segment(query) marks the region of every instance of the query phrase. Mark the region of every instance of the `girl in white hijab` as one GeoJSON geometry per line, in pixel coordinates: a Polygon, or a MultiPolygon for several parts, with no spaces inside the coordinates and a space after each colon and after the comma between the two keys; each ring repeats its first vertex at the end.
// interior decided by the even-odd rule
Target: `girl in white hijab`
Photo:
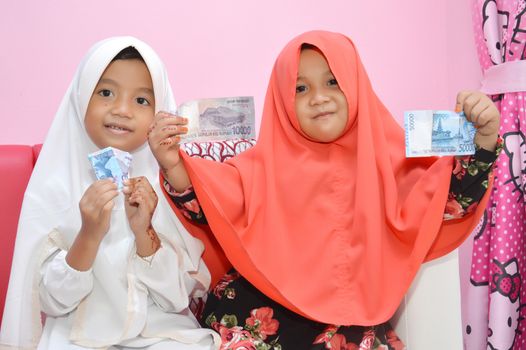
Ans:
{"type": "Polygon", "coordinates": [[[141,348],[150,349],[215,349],[219,342],[217,335],[209,330],[201,329],[189,309],[189,299],[204,295],[209,287],[210,275],[201,258],[204,245],[189,234],[175,216],[164,196],[156,197],[155,192],[160,193],[157,163],[146,142],[148,129],[156,111],[176,110],[164,65],[154,51],[146,44],[132,37],[117,37],[101,41],[92,47],[80,65],[55,117],[26,190],[20,218],[9,286],[0,334],[0,349],[79,349],[92,348],[115,349],[141,348]],[[133,159],[130,172],[130,178],[142,177],[140,182],[131,181],[121,194],[110,180],[97,180],[86,155],[108,146],[131,152],[133,159]]]}

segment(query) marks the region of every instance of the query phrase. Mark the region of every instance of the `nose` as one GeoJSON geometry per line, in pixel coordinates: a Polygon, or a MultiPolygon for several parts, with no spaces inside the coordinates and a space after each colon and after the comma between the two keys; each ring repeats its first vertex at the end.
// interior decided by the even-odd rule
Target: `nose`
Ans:
{"type": "Polygon", "coordinates": [[[122,96],[116,99],[113,106],[112,113],[117,116],[125,118],[129,118],[132,116],[131,109],[132,109],[131,104],[128,99],[122,96]]]}
{"type": "Polygon", "coordinates": [[[314,106],[326,103],[327,102],[330,100],[330,96],[325,92],[321,89],[319,89],[314,91],[311,99],[310,102],[311,105],[314,106]]]}

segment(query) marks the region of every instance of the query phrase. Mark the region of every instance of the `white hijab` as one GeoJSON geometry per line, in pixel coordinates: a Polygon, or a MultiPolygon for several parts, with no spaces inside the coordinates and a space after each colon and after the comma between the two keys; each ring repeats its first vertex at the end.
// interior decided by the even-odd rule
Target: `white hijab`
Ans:
{"type": "MultiPolygon", "coordinates": [[[[85,131],[84,118],[92,93],[102,74],[110,62],[122,49],[131,46],[139,51],[148,68],[153,82],[156,112],[160,110],[175,110],[175,104],[165,68],[157,54],[146,44],[132,37],[116,37],[101,41],[91,48],[81,63],[68,90],[65,95],[49,131],[25,193],[19,223],[8,290],[0,335],[0,345],[23,349],[36,347],[42,332],[38,291],[38,267],[41,254],[40,250],[52,229],[58,229],[67,248],[71,245],[80,227],[81,221],[78,206],[83,193],[96,179],[86,155],[98,150],[85,131]]],[[[173,291],[183,299],[204,294],[210,284],[210,275],[201,258],[203,244],[191,236],[177,219],[161,191],[158,174],[158,165],[146,143],[132,153],[133,159],[130,177],[146,176],[160,197],[152,223],[154,227],[177,252],[179,257],[179,266],[173,266],[191,275],[197,282],[193,290],[173,291]]],[[[101,257],[103,262],[111,263],[117,260],[109,247],[121,244],[133,237],[125,216],[122,199],[114,208],[110,230],[101,244],[93,270],[96,276],[102,276],[103,281],[122,280],[122,265],[114,269],[98,263],[101,257]]],[[[110,320],[125,328],[122,318],[126,319],[126,302],[131,296],[127,294],[126,282],[103,286],[112,297],[105,299],[112,311],[122,306],[121,315],[110,315],[110,320]],[[125,296],[119,306],[119,296],[125,296]]],[[[97,300],[97,309],[106,307],[97,300]]],[[[90,293],[86,299],[89,304],[90,293]]]]}

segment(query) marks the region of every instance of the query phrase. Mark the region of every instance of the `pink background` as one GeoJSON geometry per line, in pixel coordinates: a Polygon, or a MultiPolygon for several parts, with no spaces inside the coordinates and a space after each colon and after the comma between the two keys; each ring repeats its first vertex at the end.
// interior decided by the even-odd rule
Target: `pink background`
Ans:
{"type": "Polygon", "coordinates": [[[455,96],[459,89],[475,89],[479,87],[480,71],[472,36],[469,2],[456,0],[431,1],[413,0],[389,1],[328,0],[204,1],[148,1],[100,0],[82,1],[60,0],[34,1],[3,1],[0,13],[0,32],[3,38],[0,53],[0,102],[3,110],[1,114],[0,144],[31,144],[43,142],[47,130],[80,60],[94,42],[113,35],[133,35],[147,42],[160,54],[168,68],[176,100],[180,102],[193,98],[239,95],[254,95],[256,102],[256,116],[260,114],[271,68],[279,51],[292,37],[306,30],[321,29],[343,32],[355,40],[377,93],[399,121],[405,109],[453,109],[455,96]]]}

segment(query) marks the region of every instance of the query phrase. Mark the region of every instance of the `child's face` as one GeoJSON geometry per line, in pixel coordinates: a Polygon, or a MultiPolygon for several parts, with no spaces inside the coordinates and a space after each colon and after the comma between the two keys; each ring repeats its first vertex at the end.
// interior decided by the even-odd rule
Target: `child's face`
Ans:
{"type": "Polygon", "coordinates": [[[301,52],[296,87],[295,108],[299,124],[303,132],[315,141],[324,142],[331,142],[337,139],[344,132],[348,119],[348,110],[347,101],[328,65],[323,55],[316,50],[312,49],[303,49],[301,52]]]}
{"type": "Polygon", "coordinates": [[[129,152],[135,150],[147,140],[148,129],[154,118],[155,104],[153,89],[150,73],[144,62],[136,59],[130,59],[122,60],[118,59],[108,65],[95,88],[87,109],[85,120],[86,131],[94,143],[100,148],[111,146],[129,152]]]}

